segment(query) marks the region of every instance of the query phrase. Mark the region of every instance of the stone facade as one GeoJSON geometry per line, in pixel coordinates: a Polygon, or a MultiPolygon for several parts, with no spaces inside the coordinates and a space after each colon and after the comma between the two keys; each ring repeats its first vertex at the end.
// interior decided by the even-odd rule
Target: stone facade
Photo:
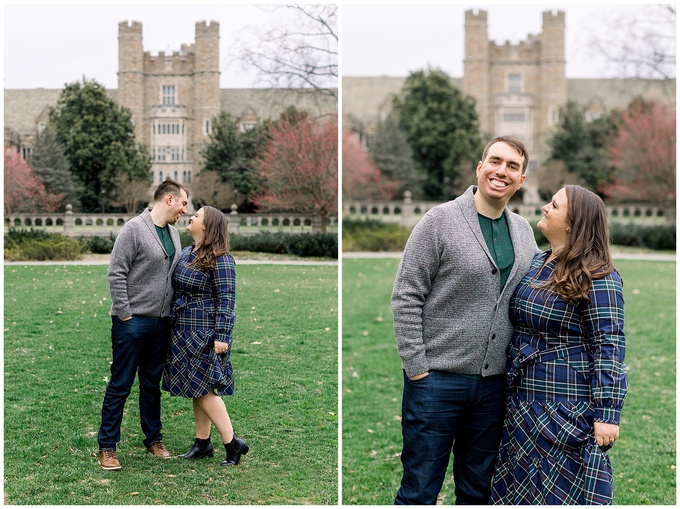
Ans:
{"type": "Polygon", "coordinates": [[[148,147],[153,159],[151,181],[155,186],[168,177],[189,185],[200,157],[199,150],[208,139],[210,120],[220,112],[219,61],[219,22],[196,22],[195,44],[181,45],[181,50],[168,55],[161,51],[157,56],[143,51],[142,24],[138,22],[120,22],[119,27],[118,103],[132,110],[136,139],[148,147]]]}
{"type": "MultiPolygon", "coordinates": [[[[641,96],[675,108],[675,80],[643,80],[567,79],[565,72],[565,12],[543,12],[542,32],[516,44],[497,44],[489,39],[487,25],[487,11],[469,11],[465,12],[465,38],[464,77],[451,79],[452,85],[475,98],[480,121],[480,129],[485,136],[514,135],[523,140],[530,154],[528,177],[522,189],[522,200],[526,203],[540,203],[535,172],[548,156],[547,142],[559,122],[559,109],[570,100],[577,102],[582,107],[587,119],[591,120],[613,109],[625,108],[634,97],[641,96]]],[[[380,123],[391,110],[392,99],[402,88],[405,78],[389,77],[343,77],[342,86],[343,112],[343,129],[354,131],[367,146],[380,123]]]]}

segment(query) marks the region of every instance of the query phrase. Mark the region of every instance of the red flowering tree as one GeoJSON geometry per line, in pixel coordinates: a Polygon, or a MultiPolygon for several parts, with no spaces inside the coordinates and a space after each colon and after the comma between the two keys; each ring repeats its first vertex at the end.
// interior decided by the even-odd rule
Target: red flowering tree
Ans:
{"type": "Polygon", "coordinates": [[[338,128],[335,122],[320,125],[316,120],[304,119],[299,120],[283,119],[273,125],[270,134],[270,139],[260,159],[260,167],[263,187],[250,198],[261,211],[288,211],[318,213],[322,219],[322,231],[326,232],[326,225],[329,215],[337,212],[338,198],[338,128]]]}
{"type": "Polygon", "coordinates": [[[651,102],[639,100],[633,103],[621,115],[617,131],[610,149],[611,161],[616,170],[614,183],[603,189],[608,196],[618,201],[628,200],[658,202],[667,204],[676,201],[676,126],[675,111],[651,102]]]}
{"type": "Polygon", "coordinates": [[[34,173],[32,169],[22,158],[20,154],[11,149],[6,149],[4,157],[4,210],[5,214],[20,212],[30,213],[53,212],[57,210],[65,194],[48,194],[43,183],[34,173]]]}
{"type": "Polygon", "coordinates": [[[343,199],[363,200],[368,199],[391,199],[401,183],[384,179],[379,169],[372,160],[355,135],[347,131],[343,131],[342,138],[342,181],[343,199]]]}

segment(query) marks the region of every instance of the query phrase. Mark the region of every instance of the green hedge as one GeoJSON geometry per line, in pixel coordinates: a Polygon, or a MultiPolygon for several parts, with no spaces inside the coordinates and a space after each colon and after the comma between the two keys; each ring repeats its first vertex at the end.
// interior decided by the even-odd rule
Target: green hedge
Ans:
{"type": "Polygon", "coordinates": [[[645,247],[650,249],[659,250],[676,250],[676,225],[670,225],[652,226],[634,225],[612,224],[610,230],[613,244],[627,246],[645,247]]]}
{"type": "MultiPolygon", "coordinates": [[[[402,251],[411,230],[399,225],[383,223],[376,220],[357,220],[343,219],[342,227],[343,233],[342,245],[344,251],[402,251]]],[[[649,226],[637,225],[625,225],[616,223],[609,226],[613,245],[642,247],[657,250],[676,250],[676,225],[649,226]]],[[[534,222],[532,227],[536,241],[539,246],[545,246],[549,244],[547,240],[534,222]]]]}
{"type": "Polygon", "coordinates": [[[364,220],[359,220],[343,219],[342,226],[342,249],[347,252],[360,251],[394,252],[402,251],[410,234],[411,230],[400,225],[384,223],[380,221],[368,219],[364,220]]]}
{"type": "Polygon", "coordinates": [[[10,229],[5,236],[4,257],[7,261],[25,261],[34,260],[38,261],[59,260],[79,260],[87,250],[87,246],[83,241],[57,234],[50,234],[40,230],[23,230],[10,229]]]}
{"type": "MultiPolygon", "coordinates": [[[[303,233],[299,234],[263,232],[252,236],[245,236],[238,234],[230,234],[231,251],[245,251],[266,253],[294,255],[304,257],[314,257],[337,258],[338,248],[337,233],[303,233]]],[[[181,243],[184,248],[194,242],[191,237],[186,231],[181,233],[181,243]]]]}

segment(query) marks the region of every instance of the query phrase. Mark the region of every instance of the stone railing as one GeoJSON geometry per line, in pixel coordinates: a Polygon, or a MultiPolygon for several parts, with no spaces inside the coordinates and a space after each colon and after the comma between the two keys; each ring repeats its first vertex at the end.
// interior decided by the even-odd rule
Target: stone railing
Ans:
{"type": "MultiPolygon", "coordinates": [[[[65,235],[71,237],[108,237],[116,234],[125,223],[138,214],[90,213],[73,213],[71,205],[67,205],[65,212],[46,214],[12,213],[5,215],[5,232],[10,228],[42,230],[47,232],[65,235]]],[[[243,214],[233,211],[227,215],[229,223],[229,232],[249,236],[264,232],[305,233],[316,233],[322,231],[322,218],[311,214],[297,213],[283,213],[243,214]]],[[[330,233],[338,232],[338,225],[337,216],[327,218],[326,231],[330,233]]],[[[189,216],[185,215],[174,225],[182,232],[188,224],[189,216]]]]}
{"type": "MultiPolygon", "coordinates": [[[[404,199],[399,201],[363,201],[343,200],[343,217],[354,219],[372,219],[397,224],[412,228],[428,210],[441,203],[411,199],[411,194],[407,191],[404,195],[404,199]]],[[[606,205],[608,215],[610,222],[621,224],[636,224],[651,225],[676,224],[676,212],[675,207],[668,207],[652,204],[634,203],[636,204],[620,204],[606,205]]],[[[542,215],[542,205],[534,205],[510,202],[508,206],[512,211],[521,215],[531,221],[536,220],[542,215]]]]}

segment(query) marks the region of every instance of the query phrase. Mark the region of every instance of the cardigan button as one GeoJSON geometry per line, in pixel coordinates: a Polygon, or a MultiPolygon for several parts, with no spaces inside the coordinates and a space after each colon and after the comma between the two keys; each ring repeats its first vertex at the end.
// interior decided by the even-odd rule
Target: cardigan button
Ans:
{"type": "Polygon", "coordinates": [[[491,272],[495,275],[498,271],[495,267],[491,272]]]}

